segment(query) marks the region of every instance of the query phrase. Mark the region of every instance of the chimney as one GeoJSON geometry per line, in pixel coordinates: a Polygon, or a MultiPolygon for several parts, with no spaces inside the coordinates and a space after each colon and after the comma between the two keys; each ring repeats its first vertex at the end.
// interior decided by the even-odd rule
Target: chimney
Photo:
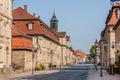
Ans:
{"type": "Polygon", "coordinates": [[[38,16],[38,19],[40,19],[40,16],[38,16]]]}
{"type": "Polygon", "coordinates": [[[36,15],[34,12],[33,14],[34,18],[36,15]]]}
{"type": "Polygon", "coordinates": [[[27,11],[27,5],[24,5],[24,10],[27,11]]]}

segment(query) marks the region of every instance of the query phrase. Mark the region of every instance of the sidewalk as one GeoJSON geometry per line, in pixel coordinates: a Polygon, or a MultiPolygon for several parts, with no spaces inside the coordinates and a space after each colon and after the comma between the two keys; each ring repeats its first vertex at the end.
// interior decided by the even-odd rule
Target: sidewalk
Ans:
{"type": "Polygon", "coordinates": [[[2,73],[4,74],[0,73],[0,80],[9,80],[10,78],[19,77],[29,76],[32,75],[44,74],[48,74],[58,72],[60,70],[45,70],[41,71],[35,71],[34,74],[32,74],[32,72],[18,73],[2,73]]]}
{"type": "Polygon", "coordinates": [[[110,75],[105,71],[107,70],[102,70],[103,77],[100,77],[100,69],[97,70],[99,71],[93,70],[89,70],[88,75],[88,79],[86,80],[120,80],[120,74],[110,75]]]}

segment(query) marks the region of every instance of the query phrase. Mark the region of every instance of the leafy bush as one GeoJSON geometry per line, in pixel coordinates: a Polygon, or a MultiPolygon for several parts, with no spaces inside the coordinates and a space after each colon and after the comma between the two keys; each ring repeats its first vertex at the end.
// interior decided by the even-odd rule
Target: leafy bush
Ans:
{"type": "Polygon", "coordinates": [[[42,65],[35,67],[36,72],[37,71],[41,70],[45,70],[47,68],[43,65],[42,65]]]}
{"type": "Polygon", "coordinates": [[[57,65],[52,64],[51,62],[49,65],[49,68],[55,68],[57,65]]]}
{"type": "Polygon", "coordinates": [[[39,66],[35,67],[35,70],[37,71],[41,70],[39,66]]]}
{"type": "Polygon", "coordinates": [[[44,65],[40,65],[41,70],[45,70],[46,68],[44,65]]]}
{"type": "Polygon", "coordinates": [[[51,63],[49,63],[49,68],[53,68],[55,66],[51,63]]]}

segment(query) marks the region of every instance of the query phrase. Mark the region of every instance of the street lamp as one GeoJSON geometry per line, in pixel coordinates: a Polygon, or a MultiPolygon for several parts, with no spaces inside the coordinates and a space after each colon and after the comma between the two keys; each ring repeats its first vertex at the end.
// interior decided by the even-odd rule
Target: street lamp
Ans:
{"type": "Polygon", "coordinates": [[[35,55],[36,50],[37,52],[38,46],[34,45],[32,49],[32,74],[34,74],[34,69],[35,65],[34,63],[35,55]]]}
{"type": "MultiPolygon", "coordinates": [[[[101,61],[100,70],[100,77],[103,77],[102,70],[102,43],[100,43],[100,59],[101,57],[100,63],[101,61]]],[[[105,40],[101,41],[103,40],[100,41],[103,42],[103,47],[107,46],[107,41],[105,40]]]]}
{"type": "Polygon", "coordinates": [[[102,72],[102,52],[101,41],[100,42],[100,77],[103,77],[102,72]]]}
{"type": "Polygon", "coordinates": [[[96,51],[98,43],[96,38],[95,44],[94,42],[95,46],[95,52],[94,61],[94,65],[97,72],[97,70],[96,60],[96,56],[97,52],[96,51]]]}

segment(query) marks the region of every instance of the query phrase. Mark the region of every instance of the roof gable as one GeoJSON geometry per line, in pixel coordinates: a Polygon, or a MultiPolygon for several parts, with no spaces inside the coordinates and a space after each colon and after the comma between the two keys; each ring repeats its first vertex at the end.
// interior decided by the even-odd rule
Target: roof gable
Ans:
{"type": "Polygon", "coordinates": [[[19,20],[24,19],[22,20],[31,19],[38,19],[36,18],[25,10],[23,8],[19,7],[13,10],[13,19],[15,20],[19,20]]]}

